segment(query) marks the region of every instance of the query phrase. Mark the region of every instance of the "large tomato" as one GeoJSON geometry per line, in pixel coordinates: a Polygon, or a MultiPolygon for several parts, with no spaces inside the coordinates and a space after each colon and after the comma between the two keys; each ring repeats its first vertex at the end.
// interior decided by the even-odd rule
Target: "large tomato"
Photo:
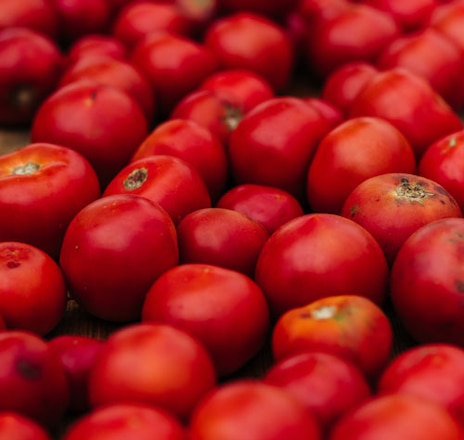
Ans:
{"type": "Polygon", "coordinates": [[[379,304],[383,302],[386,293],[388,274],[387,263],[379,245],[369,232],[352,221],[337,215],[320,213],[301,216],[289,221],[274,232],[263,247],[257,262],[255,279],[262,288],[274,314],[279,315],[294,307],[303,306],[319,298],[351,292],[364,296],[379,304]]]}

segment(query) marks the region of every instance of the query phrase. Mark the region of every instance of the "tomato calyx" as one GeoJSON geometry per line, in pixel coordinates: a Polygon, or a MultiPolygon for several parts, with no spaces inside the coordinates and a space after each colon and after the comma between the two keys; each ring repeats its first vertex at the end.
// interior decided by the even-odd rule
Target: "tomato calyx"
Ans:
{"type": "Polygon", "coordinates": [[[31,175],[35,173],[39,170],[41,166],[39,163],[35,162],[27,162],[26,164],[17,166],[12,169],[11,174],[12,175],[31,175]]]}
{"type": "Polygon", "coordinates": [[[131,191],[140,188],[146,181],[148,177],[148,172],[147,168],[137,168],[132,171],[123,182],[123,186],[125,190],[131,191]]]}
{"type": "Polygon", "coordinates": [[[416,202],[422,204],[423,201],[430,197],[434,196],[435,194],[426,190],[420,183],[411,183],[408,179],[403,177],[400,184],[395,188],[396,197],[400,199],[404,199],[412,203],[416,202]]]}

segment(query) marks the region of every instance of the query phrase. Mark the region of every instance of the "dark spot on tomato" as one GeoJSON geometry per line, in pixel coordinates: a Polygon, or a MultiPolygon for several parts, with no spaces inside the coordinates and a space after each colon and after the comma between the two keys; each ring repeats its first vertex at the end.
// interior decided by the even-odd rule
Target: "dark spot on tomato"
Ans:
{"type": "Polygon", "coordinates": [[[455,286],[458,292],[460,293],[464,293],[464,281],[462,280],[456,280],[455,282],[455,286]]]}
{"type": "Polygon", "coordinates": [[[354,205],[350,208],[349,213],[351,217],[354,217],[359,211],[359,207],[358,205],[354,205]]]}
{"type": "Polygon", "coordinates": [[[8,261],[7,264],[6,264],[8,268],[12,269],[16,268],[20,266],[20,262],[16,261],[8,261]]]}
{"type": "Polygon", "coordinates": [[[40,366],[26,359],[19,359],[16,364],[17,371],[20,375],[26,379],[30,380],[34,380],[39,378],[41,374],[41,370],[40,366]]]}

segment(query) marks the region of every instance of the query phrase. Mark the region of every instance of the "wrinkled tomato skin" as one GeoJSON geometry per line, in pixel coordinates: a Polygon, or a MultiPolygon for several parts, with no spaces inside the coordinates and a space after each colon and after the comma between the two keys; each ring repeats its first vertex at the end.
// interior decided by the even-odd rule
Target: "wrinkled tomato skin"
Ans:
{"type": "Polygon", "coordinates": [[[341,215],[354,221],[369,231],[381,246],[390,265],[393,263],[398,252],[405,241],[414,231],[432,221],[443,218],[463,217],[458,204],[448,191],[436,182],[414,174],[398,173],[387,173],[366,179],[353,189],[346,199],[341,210],[341,215]]]}
{"type": "Polygon", "coordinates": [[[448,342],[464,347],[463,326],[462,317],[464,312],[462,298],[464,272],[463,269],[464,253],[464,218],[448,218],[434,221],[420,228],[407,239],[399,251],[392,268],[391,275],[391,297],[397,314],[410,334],[419,342],[448,342]]]}
{"type": "Polygon", "coordinates": [[[302,306],[322,297],[353,292],[370,299],[377,304],[382,304],[385,298],[388,275],[388,267],[383,253],[379,245],[369,232],[355,223],[338,215],[321,213],[314,213],[298,217],[286,223],[273,233],[263,247],[258,260],[255,275],[255,279],[265,293],[274,315],[279,316],[284,312],[295,307],[302,306]]]}

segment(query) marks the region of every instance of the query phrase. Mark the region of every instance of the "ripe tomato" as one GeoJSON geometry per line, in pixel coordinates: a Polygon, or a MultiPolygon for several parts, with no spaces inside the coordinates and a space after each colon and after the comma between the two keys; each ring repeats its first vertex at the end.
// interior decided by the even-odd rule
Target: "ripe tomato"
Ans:
{"type": "Polygon", "coordinates": [[[64,432],[63,440],[78,440],[82,439],[91,440],[106,440],[110,438],[113,440],[151,440],[155,438],[158,440],[185,440],[185,430],[179,421],[169,413],[153,405],[146,405],[130,403],[121,403],[106,406],[102,408],[98,408],[84,415],[70,425],[68,429],[64,432]]]}
{"type": "Polygon", "coordinates": [[[112,321],[131,321],[139,318],[146,292],[157,277],[166,270],[178,264],[178,250],[176,233],[174,223],[166,211],[157,204],[141,196],[124,194],[117,194],[100,198],[86,206],[74,217],[66,231],[59,260],[69,286],[72,297],[88,312],[100,318],[112,321]]]}
{"type": "Polygon", "coordinates": [[[418,165],[418,174],[434,181],[443,186],[455,199],[462,211],[464,211],[464,129],[444,137],[435,142],[426,149],[418,165]]]}
{"type": "Polygon", "coordinates": [[[341,416],[372,395],[369,385],[362,371],[353,363],[339,356],[318,351],[307,351],[281,359],[272,365],[263,378],[264,382],[282,388],[287,391],[303,403],[309,412],[316,417],[324,433],[328,433],[332,425],[341,416]]]}
{"type": "Polygon", "coordinates": [[[280,317],[274,327],[272,337],[272,351],[275,359],[279,360],[306,350],[318,350],[341,356],[356,364],[369,380],[375,380],[389,361],[393,345],[393,333],[391,325],[386,315],[380,307],[367,298],[350,294],[326,297],[289,310],[280,317]]]}
{"type": "Polygon", "coordinates": [[[64,277],[58,265],[49,255],[37,248],[26,243],[12,242],[0,242],[0,313],[8,329],[18,329],[30,331],[42,336],[48,333],[56,327],[64,315],[67,299],[67,292],[64,277]]]}
{"type": "Polygon", "coordinates": [[[450,411],[460,422],[464,424],[464,351],[456,346],[444,343],[427,343],[419,346],[410,348],[400,354],[391,361],[379,379],[377,386],[378,394],[386,394],[397,393],[410,395],[437,403],[450,411]]]}
{"type": "Polygon", "coordinates": [[[185,216],[177,226],[177,231],[179,250],[179,258],[181,263],[202,263],[215,265],[237,271],[252,277],[254,273],[257,259],[269,236],[267,230],[258,222],[237,211],[223,208],[214,207],[196,210],[185,216]]]}
{"type": "Polygon", "coordinates": [[[355,187],[345,200],[341,211],[341,215],[354,221],[370,232],[380,245],[384,252],[388,262],[392,264],[399,250],[407,238],[420,227],[440,218],[461,217],[461,211],[455,200],[447,190],[437,183],[429,179],[412,174],[400,173],[388,173],[368,178],[355,187]]]}
{"type": "Polygon", "coordinates": [[[133,194],[145,197],[161,206],[171,217],[174,223],[178,224],[186,215],[196,210],[211,207],[211,201],[207,187],[202,178],[195,168],[187,162],[177,157],[168,155],[152,155],[132,162],[125,166],[110,182],[104,191],[103,196],[118,194],[133,194]]]}
{"type": "Polygon", "coordinates": [[[451,1],[449,2],[442,2],[443,4],[438,5],[430,16],[429,24],[432,28],[437,30],[454,42],[464,51],[464,36],[462,32],[462,28],[464,21],[464,3],[461,1],[451,1]]]}
{"type": "Polygon", "coordinates": [[[341,209],[346,198],[356,186],[369,177],[390,172],[414,173],[416,169],[416,161],[413,149],[402,133],[391,124],[383,119],[372,117],[359,117],[347,120],[328,133],[320,142],[308,168],[306,191],[308,203],[314,211],[338,214],[341,209]]]}
{"type": "Polygon", "coordinates": [[[442,407],[432,402],[411,396],[399,394],[394,394],[387,396],[378,396],[358,407],[354,410],[345,414],[334,427],[329,437],[330,440],[361,440],[403,438],[415,438],[423,440],[462,440],[463,432],[453,417],[442,407]]]}
{"type": "Polygon", "coordinates": [[[269,328],[269,314],[266,300],[260,288],[249,278],[235,271],[211,265],[199,264],[184,264],[167,271],[156,280],[147,293],[142,312],[142,321],[156,321],[174,325],[196,336],[209,351],[219,375],[224,376],[236,371],[257,354],[264,344],[269,328]]]}
{"type": "Polygon", "coordinates": [[[27,243],[46,251],[54,258],[58,258],[65,230],[76,213],[85,206],[100,197],[100,185],[96,172],[87,160],[79,153],[69,148],[58,145],[43,143],[34,143],[0,156],[0,209],[9,215],[0,216],[0,241],[17,241],[27,243]]]}
{"type": "Polygon", "coordinates": [[[90,379],[90,400],[93,407],[100,407],[105,405],[128,402],[154,405],[166,410],[185,420],[201,398],[216,385],[216,373],[210,357],[203,345],[195,338],[188,333],[166,324],[156,323],[136,323],[117,330],[107,339],[91,370],[90,379]]]}
{"type": "Polygon", "coordinates": [[[52,440],[52,438],[45,427],[41,426],[38,422],[28,417],[26,417],[18,413],[10,411],[3,411],[0,415],[0,437],[9,440],[52,440]]]}
{"type": "Polygon", "coordinates": [[[277,316],[292,308],[305,305],[317,299],[333,295],[340,295],[352,292],[367,297],[377,304],[381,304],[385,298],[388,275],[387,263],[379,245],[369,232],[354,222],[337,215],[316,213],[301,216],[289,221],[273,233],[263,247],[257,262],[255,280],[265,293],[273,313],[277,316]]]}
{"type": "Polygon", "coordinates": [[[464,346],[463,327],[464,306],[461,301],[462,297],[464,276],[462,248],[464,243],[464,218],[449,218],[434,221],[420,228],[406,240],[398,253],[391,271],[391,297],[397,314],[410,334],[419,342],[428,342],[437,341],[454,343],[464,346]]]}
{"type": "Polygon", "coordinates": [[[218,387],[199,402],[192,416],[188,429],[189,439],[194,440],[216,440],[220,438],[226,438],[230,440],[285,440],[290,438],[294,440],[317,440],[321,439],[320,429],[315,419],[298,400],[289,393],[277,387],[255,380],[237,380],[218,387]]]}

